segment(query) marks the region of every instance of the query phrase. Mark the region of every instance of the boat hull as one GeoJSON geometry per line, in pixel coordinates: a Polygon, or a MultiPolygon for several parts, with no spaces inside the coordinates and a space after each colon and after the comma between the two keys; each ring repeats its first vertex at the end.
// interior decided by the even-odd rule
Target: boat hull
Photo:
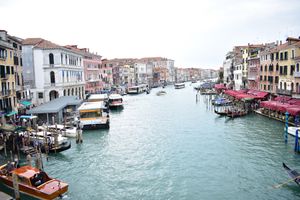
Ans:
{"type": "MultiPolygon", "coordinates": [[[[21,194],[21,196],[24,196],[24,199],[31,198],[46,200],[51,200],[56,198],[60,196],[68,191],[68,185],[64,185],[62,188],[55,192],[51,194],[49,194],[42,192],[39,190],[30,186],[19,183],[19,190],[21,194]]],[[[12,180],[5,178],[2,177],[4,176],[0,176],[0,182],[2,182],[2,185],[10,190],[13,190],[13,184],[12,180]]],[[[58,184],[58,181],[57,182],[58,184]]]]}
{"type": "Polygon", "coordinates": [[[298,183],[296,184],[300,185],[300,174],[295,170],[290,169],[284,162],[283,165],[284,168],[287,172],[289,176],[293,179],[294,179],[295,183],[298,183]]]}

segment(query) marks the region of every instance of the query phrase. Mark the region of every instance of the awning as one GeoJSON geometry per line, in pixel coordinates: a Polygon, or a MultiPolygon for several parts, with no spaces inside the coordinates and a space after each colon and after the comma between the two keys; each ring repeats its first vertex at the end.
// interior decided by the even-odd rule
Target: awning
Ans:
{"type": "Polygon", "coordinates": [[[26,107],[32,105],[32,103],[28,101],[20,101],[20,105],[21,104],[26,107]]]}
{"type": "Polygon", "coordinates": [[[18,113],[16,111],[12,111],[8,113],[4,116],[6,116],[8,117],[16,114],[18,113]]]}

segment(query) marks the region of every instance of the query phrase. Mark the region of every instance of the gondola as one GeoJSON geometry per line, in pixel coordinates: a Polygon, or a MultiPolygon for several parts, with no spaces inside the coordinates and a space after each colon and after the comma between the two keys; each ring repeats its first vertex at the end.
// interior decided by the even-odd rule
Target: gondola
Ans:
{"type": "Polygon", "coordinates": [[[227,117],[234,118],[244,116],[248,113],[244,111],[239,111],[237,112],[232,112],[227,114],[227,117]]]}
{"type": "Polygon", "coordinates": [[[300,174],[295,170],[290,169],[284,162],[283,165],[284,168],[287,172],[289,176],[293,179],[294,179],[294,180],[300,187],[300,174]]]}
{"type": "Polygon", "coordinates": [[[225,111],[219,112],[221,111],[214,110],[215,113],[221,116],[226,116],[230,113],[232,112],[229,111],[225,111]]]}

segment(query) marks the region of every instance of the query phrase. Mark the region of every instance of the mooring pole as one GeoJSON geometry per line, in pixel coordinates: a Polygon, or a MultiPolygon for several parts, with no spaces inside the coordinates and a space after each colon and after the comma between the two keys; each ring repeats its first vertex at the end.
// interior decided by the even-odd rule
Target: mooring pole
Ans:
{"type": "Polygon", "coordinates": [[[297,128],[296,132],[295,141],[295,145],[294,150],[295,152],[299,152],[299,136],[298,131],[299,131],[297,128]]]}
{"type": "Polygon", "coordinates": [[[18,179],[17,175],[14,173],[12,173],[13,183],[13,185],[15,197],[16,200],[20,200],[19,186],[18,179]]]}
{"type": "Polygon", "coordinates": [[[286,121],[285,122],[285,143],[289,142],[288,141],[288,124],[289,114],[287,111],[285,114],[286,121]]]}

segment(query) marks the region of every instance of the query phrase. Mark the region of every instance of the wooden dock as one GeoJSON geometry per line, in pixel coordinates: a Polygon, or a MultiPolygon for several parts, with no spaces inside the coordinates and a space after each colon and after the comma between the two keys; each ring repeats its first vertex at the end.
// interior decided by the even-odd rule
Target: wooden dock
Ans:
{"type": "MultiPolygon", "coordinates": [[[[283,123],[285,123],[285,120],[274,117],[269,115],[265,114],[258,110],[254,110],[255,113],[269,118],[272,119],[279,121],[283,123]]],[[[295,124],[291,122],[289,122],[289,125],[295,126],[295,124]]]]}

